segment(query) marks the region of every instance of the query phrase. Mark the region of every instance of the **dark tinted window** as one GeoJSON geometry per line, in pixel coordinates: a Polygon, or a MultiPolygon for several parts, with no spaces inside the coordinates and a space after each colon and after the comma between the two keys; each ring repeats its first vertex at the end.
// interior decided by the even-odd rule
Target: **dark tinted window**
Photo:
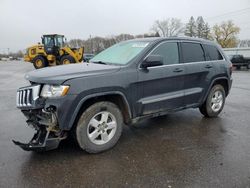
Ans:
{"type": "Polygon", "coordinates": [[[182,51],[183,59],[184,63],[193,62],[205,61],[204,51],[203,50],[200,44],[196,43],[184,43],[186,42],[182,43],[182,51]]]}
{"type": "Polygon", "coordinates": [[[173,42],[167,42],[160,44],[156,49],[155,48],[151,54],[152,55],[159,55],[163,56],[164,60],[164,64],[166,65],[170,64],[174,64],[179,63],[178,47],[177,43],[173,42]]]}
{"type": "Polygon", "coordinates": [[[221,54],[215,46],[209,45],[204,45],[204,48],[207,54],[209,60],[222,60],[223,58],[221,54]]]}

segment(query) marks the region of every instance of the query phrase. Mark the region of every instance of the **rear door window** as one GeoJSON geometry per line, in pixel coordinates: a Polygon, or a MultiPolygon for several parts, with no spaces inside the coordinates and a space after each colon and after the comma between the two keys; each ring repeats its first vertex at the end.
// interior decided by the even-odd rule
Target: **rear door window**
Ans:
{"type": "Polygon", "coordinates": [[[221,54],[217,48],[214,46],[205,44],[203,45],[207,55],[209,61],[210,60],[222,60],[223,58],[221,54]]]}
{"type": "Polygon", "coordinates": [[[201,44],[198,43],[184,42],[182,44],[181,42],[182,50],[182,55],[184,63],[194,62],[198,62],[205,61],[205,55],[202,47],[201,44]]]}

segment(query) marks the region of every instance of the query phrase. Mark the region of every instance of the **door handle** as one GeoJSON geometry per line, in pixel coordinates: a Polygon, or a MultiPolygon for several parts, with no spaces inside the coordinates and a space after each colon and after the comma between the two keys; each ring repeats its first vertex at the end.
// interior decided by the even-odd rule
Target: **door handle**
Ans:
{"type": "Polygon", "coordinates": [[[207,64],[206,66],[205,64],[205,68],[209,68],[207,69],[212,68],[212,65],[207,64]]]}
{"type": "Polygon", "coordinates": [[[180,68],[177,68],[172,71],[174,72],[182,72],[184,70],[180,68]]]}

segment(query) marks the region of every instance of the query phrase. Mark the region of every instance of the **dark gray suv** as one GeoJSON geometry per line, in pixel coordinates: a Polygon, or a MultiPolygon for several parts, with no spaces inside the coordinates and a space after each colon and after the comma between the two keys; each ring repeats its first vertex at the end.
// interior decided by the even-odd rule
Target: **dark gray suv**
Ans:
{"type": "Polygon", "coordinates": [[[207,117],[215,117],[222,111],[226,97],[229,93],[232,82],[232,65],[219,46],[212,42],[193,38],[145,38],[122,42],[107,49],[95,56],[90,63],[75,64],[46,68],[29,72],[25,78],[30,81],[30,86],[20,88],[17,92],[17,106],[27,118],[27,123],[36,129],[36,133],[28,144],[21,143],[16,141],[13,142],[25,150],[43,151],[57,148],[61,140],[65,139],[72,132],[80,147],[90,153],[97,153],[113,147],[117,142],[121,134],[123,124],[132,124],[143,118],[153,117],[188,108],[199,108],[201,113],[207,117]]]}

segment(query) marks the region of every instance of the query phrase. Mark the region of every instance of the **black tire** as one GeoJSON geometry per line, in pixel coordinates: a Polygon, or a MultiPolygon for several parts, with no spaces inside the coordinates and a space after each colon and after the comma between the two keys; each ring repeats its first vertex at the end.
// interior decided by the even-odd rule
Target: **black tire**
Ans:
{"type": "Polygon", "coordinates": [[[68,64],[72,64],[77,62],[75,60],[72,56],[69,55],[64,55],[60,60],[60,65],[68,64]]]}
{"type": "MultiPolygon", "coordinates": [[[[89,107],[88,109],[84,111],[78,121],[76,129],[76,138],[78,143],[81,148],[89,153],[97,153],[102,152],[111,148],[116,144],[119,139],[121,135],[123,123],[123,117],[121,112],[118,107],[114,104],[110,102],[98,102],[89,107]],[[92,141],[88,135],[98,130],[98,136],[95,138],[97,139],[99,138],[102,142],[102,134],[103,134],[99,127],[94,130],[89,134],[90,130],[90,120],[91,120],[96,117],[100,114],[101,116],[103,115],[99,113],[106,113],[105,112],[111,113],[115,118],[116,122],[116,128],[114,132],[113,131],[113,136],[105,143],[101,144],[97,144],[92,141]]],[[[98,123],[98,126],[102,126],[101,119],[98,123]]],[[[107,121],[108,123],[108,118],[107,121]]]]}
{"type": "Polygon", "coordinates": [[[46,58],[40,55],[37,56],[32,60],[33,66],[37,69],[43,68],[48,66],[48,62],[47,62],[46,58]]]}
{"type": "Polygon", "coordinates": [[[209,93],[205,102],[203,103],[201,107],[199,107],[200,112],[206,117],[217,117],[223,109],[225,102],[225,90],[223,86],[218,84],[216,85],[214,85],[211,89],[209,93]],[[222,104],[218,111],[214,111],[212,108],[211,102],[212,104],[212,99],[216,91],[217,91],[221,92],[222,96],[222,104]]]}

